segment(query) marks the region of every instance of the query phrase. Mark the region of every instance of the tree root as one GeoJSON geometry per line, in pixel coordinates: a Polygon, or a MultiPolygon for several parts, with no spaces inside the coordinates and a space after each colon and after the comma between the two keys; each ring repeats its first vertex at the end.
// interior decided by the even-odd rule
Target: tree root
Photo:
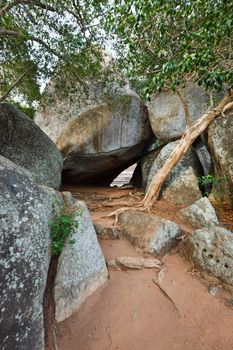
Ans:
{"type": "Polygon", "coordinates": [[[124,208],[120,208],[116,210],[113,212],[112,212],[105,217],[110,217],[115,216],[114,226],[115,224],[115,227],[118,223],[119,219],[119,215],[125,211],[127,211],[133,208],[130,207],[122,207],[124,208]]]}
{"type": "Polygon", "coordinates": [[[120,206],[129,206],[134,204],[133,202],[127,201],[120,201],[122,202],[117,202],[113,203],[109,202],[103,202],[101,205],[105,207],[109,207],[120,206]]]}
{"type": "Polygon", "coordinates": [[[122,213],[126,211],[132,210],[144,212],[150,212],[151,207],[144,206],[141,201],[140,203],[139,203],[135,205],[129,205],[130,203],[129,204],[128,202],[128,206],[121,208],[118,209],[105,216],[106,217],[110,217],[115,216],[115,220],[114,225],[117,225],[119,220],[119,215],[122,213]]]}

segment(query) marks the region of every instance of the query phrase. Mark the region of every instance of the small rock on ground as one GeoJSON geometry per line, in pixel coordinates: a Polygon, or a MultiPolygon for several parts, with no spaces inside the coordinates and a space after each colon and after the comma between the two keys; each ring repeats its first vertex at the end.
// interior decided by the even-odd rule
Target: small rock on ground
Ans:
{"type": "Polygon", "coordinates": [[[163,255],[170,251],[177,243],[176,239],[181,233],[181,231],[176,223],[160,217],[150,214],[139,212],[135,210],[131,210],[123,212],[119,216],[119,225],[123,235],[131,241],[135,245],[144,250],[144,252],[156,255],[163,255]]]}
{"type": "Polygon", "coordinates": [[[219,224],[219,221],[214,208],[211,203],[207,197],[203,197],[190,206],[179,211],[179,216],[183,219],[187,220],[194,228],[198,229],[198,228],[214,226],[219,224]]]}
{"type": "Polygon", "coordinates": [[[161,263],[159,260],[155,259],[147,259],[140,257],[133,257],[123,256],[115,259],[111,260],[108,262],[108,266],[115,267],[117,268],[118,266],[131,269],[135,269],[152,268],[161,268],[161,263]]]}

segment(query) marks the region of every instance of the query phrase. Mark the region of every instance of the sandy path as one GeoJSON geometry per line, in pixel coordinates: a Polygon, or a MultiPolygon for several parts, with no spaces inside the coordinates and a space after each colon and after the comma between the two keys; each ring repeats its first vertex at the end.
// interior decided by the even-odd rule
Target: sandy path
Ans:
{"type": "MultiPolygon", "coordinates": [[[[168,294],[174,301],[179,310],[180,315],[171,302],[151,280],[158,274],[155,270],[129,271],[110,271],[110,279],[82,305],[78,312],[59,325],[59,350],[151,350],[233,350],[233,310],[225,305],[220,295],[214,297],[209,294],[207,288],[188,271],[190,267],[184,259],[177,254],[164,257],[164,276],[161,284],[168,294]]],[[[102,245],[106,258],[110,259],[122,255],[138,255],[126,241],[116,241],[104,240],[102,245]]]]}
{"type": "MultiPolygon", "coordinates": [[[[158,271],[154,269],[135,271],[131,270],[123,271],[109,270],[110,279],[106,283],[87,299],[77,312],[58,326],[58,340],[59,350],[191,350],[233,350],[233,309],[225,305],[225,298],[232,298],[225,292],[221,292],[216,296],[211,296],[207,288],[191,272],[191,267],[189,262],[177,254],[171,254],[163,258],[163,269],[161,285],[177,306],[179,313],[172,303],[152,281],[157,275],[158,271]]],[[[100,242],[107,260],[123,255],[134,256],[141,255],[125,240],[102,240],[100,242]]]]}

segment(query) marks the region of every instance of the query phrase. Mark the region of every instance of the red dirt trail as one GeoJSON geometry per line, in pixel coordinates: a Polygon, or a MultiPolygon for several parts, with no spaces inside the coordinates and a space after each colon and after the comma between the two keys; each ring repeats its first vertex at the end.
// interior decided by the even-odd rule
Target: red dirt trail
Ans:
{"type": "MultiPolygon", "coordinates": [[[[86,300],[78,310],[68,319],[64,321],[57,326],[58,335],[57,340],[59,350],[233,350],[233,308],[225,305],[225,300],[233,298],[220,287],[220,292],[214,297],[208,292],[208,288],[192,271],[192,265],[185,258],[180,256],[178,252],[172,252],[162,259],[162,269],[159,275],[160,284],[165,293],[152,281],[158,276],[159,269],[129,270],[109,270],[109,280],[86,300]]],[[[107,199],[103,196],[122,199],[122,193],[129,197],[130,190],[115,190],[71,189],[80,198],[85,199],[92,211],[94,220],[100,211],[107,211],[100,204],[107,199]]],[[[141,252],[133,248],[124,238],[117,240],[99,239],[106,259],[106,261],[120,256],[142,256],[141,252]]],[[[154,209],[158,214],[172,218],[177,218],[176,212],[178,208],[159,203],[154,209]]],[[[114,208],[107,208],[108,212],[114,208]]],[[[185,232],[189,232],[188,228],[185,232]]]]}

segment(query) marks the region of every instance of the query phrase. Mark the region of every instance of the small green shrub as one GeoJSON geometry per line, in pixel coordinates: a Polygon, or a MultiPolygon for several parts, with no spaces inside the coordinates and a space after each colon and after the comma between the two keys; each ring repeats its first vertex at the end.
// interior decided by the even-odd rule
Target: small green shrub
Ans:
{"type": "Polygon", "coordinates": [[[55,214],[53,219],[50,223],[51,233],[52,243],[51,250],[51,254],[54,256],[59,256],[62,251],[64,247],[67,240],[70,244],[74,244],[75,240],[71,238],[72,232],[74,228],[78,227],[78,223],[75,218],[74,213],[70,212],[67,211],[69,210],[62,210],[64,211],[60,214],[55,214]]]}
{"type": "MultiPolygon", "coordinates": [[[[210,185],[213,186],[214,184],[215,192],[218,198],[217,198],[221,203],[224,193],[226,192],[225,185],[228,184],[228,178],[227,176],[219,177],[221,176],[216,176],[212,174],[210,174],[208,175],[199,177],[198,179],[198,183],[199,183],[201,187],[210,186],[210,185]]],[[[204,195],[208,197],[209,193],[210,192],[205,192],[204,195]]]]}

